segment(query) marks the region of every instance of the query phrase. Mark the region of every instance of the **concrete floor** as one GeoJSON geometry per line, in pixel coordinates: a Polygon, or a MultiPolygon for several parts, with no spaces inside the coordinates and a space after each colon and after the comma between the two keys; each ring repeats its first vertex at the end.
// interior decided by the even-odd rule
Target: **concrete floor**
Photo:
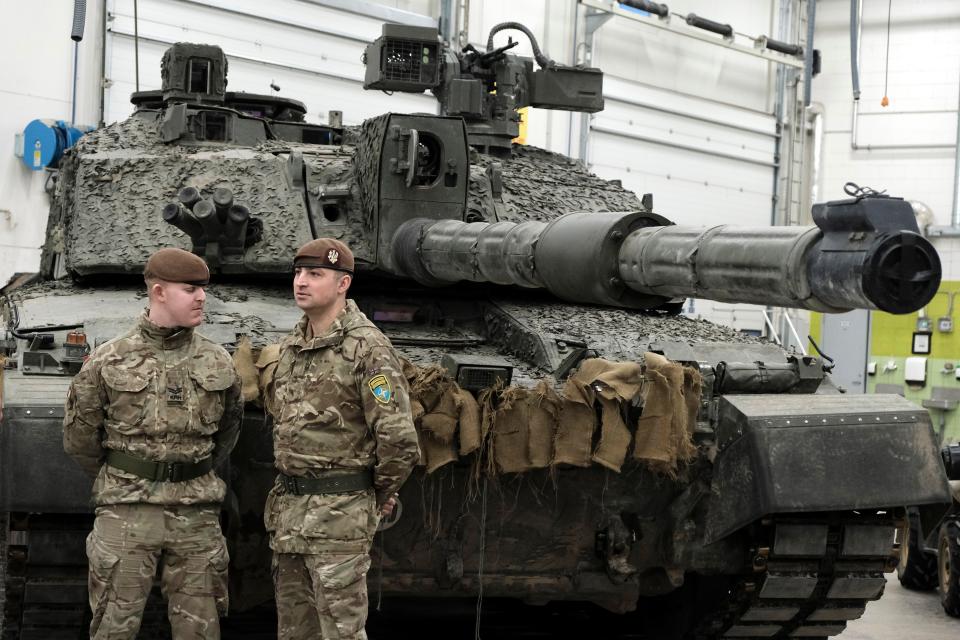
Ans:
{"type": "Polygon", "coordinates": [[[849,623],[846,631],[839,636],[838,640],[960,640],[960,620],[946,615],[942,608],[937,591],[921,592],[907,590],[900,585],[894,573],[888,573],[886,591],[879,601],[867,604],[865,615],[859,620],[849,623]]]}

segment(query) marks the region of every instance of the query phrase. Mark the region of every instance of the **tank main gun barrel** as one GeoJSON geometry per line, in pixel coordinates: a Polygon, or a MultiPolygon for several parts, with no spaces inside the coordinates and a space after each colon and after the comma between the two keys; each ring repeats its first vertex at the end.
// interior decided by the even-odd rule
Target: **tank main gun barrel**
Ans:
{"type": "Polygon", "coordinates": [[[640,309],[655,308],[675,298],[696,297],[726,302],[794,307],[826,312],[841,312],[860,307],[902,314],[923,307],[935,294],[941,277],[940,260],[932,245],[920,235],[909,204],[897,198],[866,197],[814,206],[814,227],[739,227],[724,225],[707,228],[675,226],[653,213],[569,213],[552,221],[469,223],[453,220],[410,219],[396,231],[391,247],[393,269],[424,284],[436,285],[463,280],[543,288],[566,300],[640,309]]]}

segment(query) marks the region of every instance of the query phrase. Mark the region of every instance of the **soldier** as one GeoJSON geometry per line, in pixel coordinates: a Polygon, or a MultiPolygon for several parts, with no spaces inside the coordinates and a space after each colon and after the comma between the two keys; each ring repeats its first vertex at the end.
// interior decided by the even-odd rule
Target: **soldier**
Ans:
{"type": "Polygon", "coordinates": [[[97,348],[71,383],[67,399],[63,438],[65,450],[95,479],[93,491],[97,519],[87,541],[92,638],[136,638],[159,561],[162,565],[161,581],[174,638],[219,638],[219,616],[227,614],[227,551],[218,519],[226,484],[213,470],[225,462],[238,437],[243,408],[240,382],[227,351],[193,331],[202,321],[209,270],[201,258],[177,248],[157,250],[148,260],[144,273],[150,305],[131,331],[97,348]]]}
{"type": "Polygon", "coordinates": [[[381,516],[393,510],[393,497],[419,460],[419,450],[411,413],[408,387],[392,345],[346,295],[352,281],[354,258],[348,247],[340,241],[323,237],[305,244],[295,257],[293,289],[297,306],[304,311],[304,317],[281,345],[274,381],[266,390],[267,403],[275,417],[274,442],[276,466],[280,472],[267,500],[265,519],[274,555],[273,568],[277,602],[279,639],[320,638],[327,640],[364,640],[367,611],[366,574],[370,565],[369,549],[381,516]]]}

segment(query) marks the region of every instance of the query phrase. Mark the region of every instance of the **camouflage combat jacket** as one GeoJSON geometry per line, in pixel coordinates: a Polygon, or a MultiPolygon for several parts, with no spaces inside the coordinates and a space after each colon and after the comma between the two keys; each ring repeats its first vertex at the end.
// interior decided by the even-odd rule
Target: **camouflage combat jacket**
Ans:
{"type": "Polygon", "coordinates": [[[193,463],[213,455],[215,467],[225,460],[237,441],[243,411],[240,382],[227,351],[189,328],[163,328],[152,323],[145,312],[133,330],[98,347],[71,382],[66,403],[63,439],[65,449],[87,473],[96,477],[92,493],[96,505],[142,502],[171,505],[221,503],[225,494],[225,484],[213,471],[194,479],[181,482],[152,481],[104,464],[107,450],[119,450],[147,460],[193,463]]]}
{"type": "Polygon", "coordinates": [[[410,409],[409,390],[399,361],[388,340],[349,299],[346,308],[338,315],[326,335],[308,338],[309,325],[306,315],[283,342],[272,388],[266,389],[268,407],[273,407],[275,422],[273,433],[276,468],[285,475],[311,477],[372,470],[374,490],[341,494],[290,495],[277,483],[266,500],[265,524],[271,533],[271,547],[279,553],[367,552],[379,521],[379,506],[401,487],[419,458],[419,447],[410,409]]]}

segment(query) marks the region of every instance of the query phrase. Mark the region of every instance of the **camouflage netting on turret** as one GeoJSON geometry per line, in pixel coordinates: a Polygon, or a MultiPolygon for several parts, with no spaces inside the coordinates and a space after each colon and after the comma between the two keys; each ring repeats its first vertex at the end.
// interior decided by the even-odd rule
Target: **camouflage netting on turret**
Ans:
{"type": "Polygon", "coordinates": [[[638,211],[641,205],[634,193],[623,188],[617,183],[604,180],[591,173],[578,161],[540,148],[514,144],[511,155],[504,159],[476,153],[471,154],[471,168],[467,207],[468,219],[503,220],[518,222],[529,220],[550,221],[559,213],[579,211],[638,211]],[[502,203],[492,196],[497,190],[499,176],[502,203]]]}
{"type": "MultiPolygon", "coordinates": [[[[673,477],[681,465],[696,454],[692,439],[700,404],[701,378],[699,372],[652,353],[644,354],[643,362],[613,362],[598,358],[585,360],[561,387],[547,378],[532,388],[517,386],[487,389],[476,397],[459,387],[442,368],[435,366],[422,368],[405,361],[404,373],[410,383],[411,405],[422,453],[420,462],[429,474],[463,457],[472,456],[475,472],[490,474],[519,473],[561,465],[585,467],[595,463],[619,473],[628,458],[656,472],[673,477]]],[[[278,344],[262,349],[254,369],[248,343],[241,343],[233,356],[244,383],[244,399],[252,402],[257,396],[257,386],[263,392],[271,387],[279,353],[278,344]]],[[[274,413],[276,407],[266,406],[267,412],[274,413]]]]}
{"type": "MultiPolygon", "coordinates": [[[[180,188],[194,186],[207,198],[217,187],[231,189],[235,202],[248,207],[253,217],[263,220],[263,238],[250,249],[245,262],[254,271],[281,272],[289,267],[295,247],[312,236],[304,210],[303,188],[292,183],[288,157],[267,150],[207,144],[195,147],[162,144],[157,131],[159,124],[155,113],[147,111],[84,136],[68,158],[69,168],[75,175],[74,203],[64,211],[67,269],[83,274],[139,272],[150,253],[168,245],[190,250],[192,243],[185,233],[163,221],[159,212],[166,203],[175,201],[180,188]]],[[[344,165],[348,160],[332,157],[328,161],[344,165]]],[[[322,165],[321,159],[314,159],[314,165],[322,165]]]]}

